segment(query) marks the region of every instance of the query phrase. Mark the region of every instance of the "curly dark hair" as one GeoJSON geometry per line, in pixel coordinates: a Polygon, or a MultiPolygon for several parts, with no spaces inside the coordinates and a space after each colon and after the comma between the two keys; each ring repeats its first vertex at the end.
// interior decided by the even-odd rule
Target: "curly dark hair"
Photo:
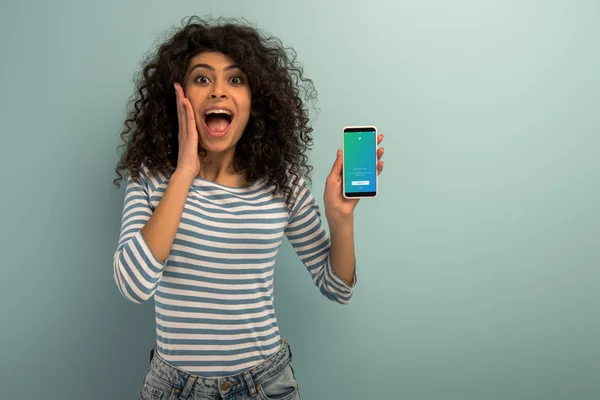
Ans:
{"type": "Polygon", "coordinates": [[[241,22],[229,19],[205,20],[193,15],[184,19],[181,27],[176,29],[155,51],[151,51],[143,60],[143,68],[135,78],[136,92],[130,100],[129,109],[121,136],[124,143],[118,148],[126,147],[116,167],[117,178],[113,181],[118,188],[123,177],[122,171],[129,171],[130,176],[137,181],[142,163],[152,172],[165,172],[176,167],[178,158],[178,122],[174,84],[183,80],[189,61],[199,53],[207,51],[220,52],[235,61],[247,76],[252,96],[250,117],[245,130],[236,147],[233,168],[244,173],[247,182],[253,182],[260,178],[266,178],[267,182],[285,194],[287,205],[294,201],[287,174],[293,174],[295,185],[301,176],[309,182],[312,169],[306,154],[313,144],[311,134],[313,130],[309,123],[308,111],[303,101],[316,100],[317,94],[312,81],[303,76],[303,68],[296,60],[297,54],[293,49],[284,47],[278,38],[267,36],[247,22],[241,22]]]}

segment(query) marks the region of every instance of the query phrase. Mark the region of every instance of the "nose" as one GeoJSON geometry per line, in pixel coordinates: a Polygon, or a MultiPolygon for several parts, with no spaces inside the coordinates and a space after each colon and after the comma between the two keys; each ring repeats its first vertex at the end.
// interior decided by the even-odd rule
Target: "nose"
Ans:
{"type": "Polygon", "coordinates": [[[212,99],[220,98],[225,99],[227,98],[227,95],[224,93],[217,94],[216,92],[212,92],[209,97],[212,99]]]}
{"type": "Polygon", "coordinates": [[[209,95],[210,100],[211,99],[216,99],[218,98],[225,99],[228,97],[225,89],[223,83],[222,83],[218,81],[212,86],[212,89],[209,95]]]}

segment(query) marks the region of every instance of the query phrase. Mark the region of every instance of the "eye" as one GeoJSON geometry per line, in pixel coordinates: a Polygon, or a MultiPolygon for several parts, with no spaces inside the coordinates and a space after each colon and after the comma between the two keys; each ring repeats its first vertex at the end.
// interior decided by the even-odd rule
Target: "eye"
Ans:
{"type": "Polygon", "coordinates": [[[244,79],[241,77],[237,76],[230,78],[230,82],[235,85],[240,85],[244,83],[244,79]]]}
{"type": "Polygon", "coordinates": [[[199,75],[201,76],[199,76],[195,78],[195,82],[203,84],[209,83],[209,78],[205,76],[199,75]]]}

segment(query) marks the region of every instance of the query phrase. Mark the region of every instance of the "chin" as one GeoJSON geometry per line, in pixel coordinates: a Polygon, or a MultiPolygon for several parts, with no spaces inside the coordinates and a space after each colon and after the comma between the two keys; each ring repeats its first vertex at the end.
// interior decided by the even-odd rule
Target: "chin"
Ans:
{"type": "Polygon", "coordinates": [[[214,140],[210,141],[205,141],[200,145],[202,149],[209,153],[215,154],[224,153],[235,149],[235,144],[233,144],[229,141],[214,142],[214,140]]]}

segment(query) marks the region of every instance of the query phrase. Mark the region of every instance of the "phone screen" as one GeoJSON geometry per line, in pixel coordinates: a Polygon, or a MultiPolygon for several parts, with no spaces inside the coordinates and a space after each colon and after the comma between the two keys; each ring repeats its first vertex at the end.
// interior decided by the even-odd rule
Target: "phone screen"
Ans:
{"type": "Polygon", "coordinates": [[[376,129],[373,127],[358,127],[356,128],[345,128],[343,136],[344,140],[344,166],[343,170],[344,188],[345,197],[375,197],[377,193],[377,188],[376,153],[377,149],[376,136],[376,129]]]}

